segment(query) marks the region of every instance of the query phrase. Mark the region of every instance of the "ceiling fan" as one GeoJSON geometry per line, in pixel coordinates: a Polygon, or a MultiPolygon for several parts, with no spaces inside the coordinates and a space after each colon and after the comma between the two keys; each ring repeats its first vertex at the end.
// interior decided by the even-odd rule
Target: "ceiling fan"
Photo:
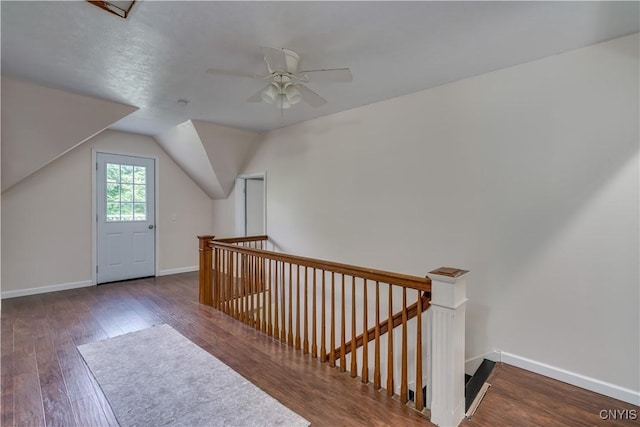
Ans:
{"type": "Polygon", "coordinates": [[[261,47],[268,71],[268,75],[249,75],[244,73],[211,68],[206,71],[211,74],[246,77],[269,81],[266,86],[255,94],[247,99],[248,102],[264,102],[270,104],[275,104],[278,109],[282,110],[290,108],[302,100],[313,107],[319,107],[325,104],[326,100],[304,84],[311,82],[352,82],[352,76],[349,68],[322,69],[310,70],[299,70],[300,56],[292,50],[281,48],[261,47]]]}

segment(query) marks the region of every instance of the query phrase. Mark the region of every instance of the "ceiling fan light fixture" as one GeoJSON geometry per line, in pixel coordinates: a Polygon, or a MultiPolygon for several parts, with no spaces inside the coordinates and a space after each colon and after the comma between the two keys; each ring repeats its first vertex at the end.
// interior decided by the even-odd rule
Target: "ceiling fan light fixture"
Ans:
{"type": "Polygon", "coordinates": [[[279,94],[275,102],[277,108],[282,110],[291,108],[292,104],[288,101],[286,94],[279,94]]]}
{"type": "Polygon", "coordinates": [[[271,83],[265,87],[261,92],[260,95],[262,100],[267,103],[272,104],[277,100],[280,91],[276,85],[272,83],[271,83]]]}
{"type": "Polygon", "coordinates": [[[300,92],[295,86],[290,84],[285,87],[284,91],[284,95],[285,95],[287,100],[291,105],[295,105],[301,101],[301,96],[300,92]]]}

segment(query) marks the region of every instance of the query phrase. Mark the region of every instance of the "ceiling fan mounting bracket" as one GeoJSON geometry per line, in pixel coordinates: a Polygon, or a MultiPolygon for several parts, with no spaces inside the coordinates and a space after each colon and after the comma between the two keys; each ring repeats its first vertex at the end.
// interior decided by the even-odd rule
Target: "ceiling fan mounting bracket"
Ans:
{"type": "Polygon", "coordinates": [[[284,56],[286,65],[286,69],[272,69],[271,65],[266,57],[264,57],[265,62],[267,66],[269,73],[273,75],[275,74],[279,74],[283,75],[288,74],[292,75],[297,73],[300,60],[299,55],[295,52],[288,49],[282,48],[280,49],[284,54],[284,56]]]}

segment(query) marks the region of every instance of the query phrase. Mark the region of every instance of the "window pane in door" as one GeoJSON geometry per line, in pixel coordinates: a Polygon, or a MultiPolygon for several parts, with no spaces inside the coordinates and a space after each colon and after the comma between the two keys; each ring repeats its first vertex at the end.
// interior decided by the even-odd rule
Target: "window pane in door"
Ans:
{"type": "Polygon", "coordinates": [[[144,185],[138,185],[136,184],[134,188],[134,201],[137,202],[146,202],[146,186],[144,185]]]}
{"type": "Polygon", "coordinates": [[[138,221],[142,221],[146,220],[146,203],[135,203],[134,206],[134,220],[138,221]]]}
{"type": "Polygon", "coordinates": [[[121,182],[126,183],[133,183],[134,181],[133,177],[134,177],[133,171],[134,167],[129,165],[121,165],[121,182]]]}
{"type": "Polygon", "coordinates": [[[107,176],[107,182],[120,182],[120,165],[114,164],[109,164],[109,162],[106,166],[107,176]]]}
{"type": "Polygon", "coordinates": [[[108,222],[120,221],[120,204],[118,203],[107,203],[107,213],[106,217],[108,222]]]}
{"type": "Polygon", "coordinates": [[[121,206],[121,220],[124,221],[132,221],[133,219],[133,204],[131,203],[122,203],[121,206]]]}
{"type": "Polygon", "coordinates": [[[112,164],[106,163],[106,222],[113,222],[136,221],[147,221],[147,212],[146,199],[147,195],[146,186],[146,176],[147,168],[140,166],[112,164]]]}
{"type": "Polygon", "coordinates": [[[145,184],[146,182],[146,167],[135,166],[134,169],[134,182],[137,184],[145,184]]]}
{"type": "Polygon", "coordinates": [[[120,188],[119,184],[115,183],[107,183],[106,186],[107,198],[107,202],[120,202],[120,188]]]}
{"type": "Polygon", "coordinates": [[[131,184],[121,184],[121,202],[133,202],[133,185],[131,184]]]}

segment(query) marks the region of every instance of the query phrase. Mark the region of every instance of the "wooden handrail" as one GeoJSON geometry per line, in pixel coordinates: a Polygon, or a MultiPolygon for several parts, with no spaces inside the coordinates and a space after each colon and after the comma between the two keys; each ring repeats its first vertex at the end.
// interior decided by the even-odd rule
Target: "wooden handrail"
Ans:
{"type": "Polygon", "coordinates": [[[414,276],[374,269],[361,267],[329,261],[310,258],[260,249],[241,247],[226,243],[222,241],[212,239],[209,243],[211,248],[217,247],[248,255],[259,256],[266,259],[304,266],[328,271],[349,276],[353,276],[370,280],[388,283],[422,291],[431,291],[431,280],[427,277],[414,276]]]}
{"type": "MultiPolygon", "coordinates": [[[[373,341],[375,338],[376,328],[379,328],[379,335],[381,336],[388,332],[389,323],[387,318],[379,324],[367,330],[366,334],[368,337],[368,342],[373,341]]],[[[407,307],[407,321],[412,319],[417,316],[418,310],[418,304],[417,302],[407,307]]],[[[424,292],[421,299],[422,303],[422,312],[426,311],[430,306],[431,294],[430,292],[424,292]]],[[[399,311],[392,316],[392,325],[394,329],[402,324],[402,319],[403,311],[399,311]]],[[[365,333],[357,336],[356,340],[356,348],[361,348],[364,344],[364,337],[365,333]]],[[[335,357],[339,357],[341,348],[336,348],[334,351],[335,357]]],[[[345,355],[350,353],[353,349],[347,346],[345,355]]],[[[327,353],[327,358],[330,356],[327,353]]]]}
{"type": "Polygon", "coordinates": [[[224,238],[216,239],[212,238],[211,241],[223,243],[238,243],[247,242],[260,241],[264,241],[268,240],[268,235],[258,235],[256,236],[250,236],[238,237],[224,238]]]}

